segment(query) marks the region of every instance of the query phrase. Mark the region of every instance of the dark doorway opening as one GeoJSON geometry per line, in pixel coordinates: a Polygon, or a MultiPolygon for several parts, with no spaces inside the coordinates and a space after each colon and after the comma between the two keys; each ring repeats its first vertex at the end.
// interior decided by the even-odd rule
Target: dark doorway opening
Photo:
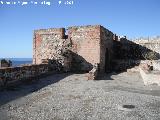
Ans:
{"type": "Polygon", "coordinates": [[[108,48],[106,48],[105,57],[105,71],[107,74],[110,70],[110,57],[108,48]]]}

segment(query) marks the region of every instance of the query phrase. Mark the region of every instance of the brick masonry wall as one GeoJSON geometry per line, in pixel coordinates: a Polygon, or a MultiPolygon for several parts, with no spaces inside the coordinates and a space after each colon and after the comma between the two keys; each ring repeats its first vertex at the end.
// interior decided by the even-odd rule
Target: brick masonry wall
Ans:
{"type": "Polygon", "coordinates": [[[79,26],[69,27],[68,30],[68,37],[71,41],[72,45],[72,50],[70,50],[74,53],[75,57],[73,57],[73,60],[72,65],[77,68],[82,71],[87,71],[91,70],[95,62],[96,63],[100,63],[100,26],[98,25],[94,25],[96,26],[79,26]]]}

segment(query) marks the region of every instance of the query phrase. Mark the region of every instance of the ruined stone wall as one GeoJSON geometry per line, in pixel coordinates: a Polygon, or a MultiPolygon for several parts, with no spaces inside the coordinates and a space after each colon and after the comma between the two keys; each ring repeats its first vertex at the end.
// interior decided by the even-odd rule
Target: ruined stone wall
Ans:
{"type": "Polygon", "coordinates": [[[143,46],[141,46],[131,41],[124,38],[123,38],[119,41],[114,41],[114,54],[117,56],[114,58],[119,59],[126,59],[124,60],[133,59],[137,59],[135,60],[139,59],[143,59],[142,53],[142,49],[144,52],[143,48],[144,50],[143,46]]]}
{"type": "Polygon", "coordinates": [[[59,52],[54,50],[58,48],[57,47],[63,46],[62,45],[65,35],[65,30],[64,28],[60,28],[58,29],[46,29],[36,30],[34,31],[33,46],[33,62],[34,64],[38,64],[42,63],[42,59],[48,59],[53,58],[56,53],[54,52],[59,52]]]}
{"type": "Polygon", "coordinates": [[[43,62],[43,60],[49,59],[54,61],[54,64],[57,64],[57,69],[62,70],[63,68],[66,72],[67,71],[70,69],[70,64],[71,60],[70,56],[67,56],[63,54],[66,52],[65,49],[69,48],[70,41],[67,39],[66,38],[65,33],[65,29],[63,28],[59,28],[55,29],[55,28],[53,29],[48,29],[36,30],[34,33],[33,50],[33,63],[35,64],[39,64],[43,62]]]}
{"type": "Polygon", "coordinates": [[[95,63],[100,63],[100,26],[98,25],[94,25],[96,26],[81,26],[69,27],[68,30],[68,39],[70,39],[72,44],[73,59],[72,60],[72,68],[76,70],[85,71],[90,71],[95,63]]]}
{"type": "Polygon", "coordinates": [[[12,85],[18,82],[21,82],[25,80],[25,81],[27,80],[28,82],[35,79],[39,79],[41,77],[45,75],[48,75],[50,71],[49,68],[50,67],[46,64],[40,64],[34,65],[36,64],[29,64],[31,65],[27,65],[16,67],[12,67],[0,68],[0,89],[2,86],[11,85],[12,85]]]}
{"type": "Polygon", "coordinates": [[[99,68],[100,66],[100,71],[104,72],[105,70],[106,72],[109,71],[111,68],[111,62],[113,55],[112,56],[113,52],[113,33],[105,28],[101,26],[100,31],[100,40],[101,38],[100,43],[100,63],[99,68]]]}
{"type": "Polygon", "coordinates": [[[132,41],[125,38],[122,38],[118,41],[114,41],[114,51],[115,59],[131,59],[142,60],[149,59],[147,60],[151,59],[155,60],[160,59],[160,40],[159,38],[149,39],[151,40],[144,39],[132,40],[132,41]]]}
{"type": "MultiPolygon", "coordinates": [[[[154,37],[154,38],[147,39],[149,38],[144,38],[133,40],[127,40],[126,38],[122,38],[118,40],[115,40],[113,46],[114,46],[113,51],[114,49],[114,59],[112,65],[114,70],[119,71],[126,70],[132,68],[136,66],[138,66],[142,63],[136,61],[143,61],[152,60],[154,68],[156,69],[160,69],[158,66],[160,65],[157,62],[155,63],[156,60],[160,59],[160,37],[154,37]]],[[[145,62],[145,64],[148,64],[148,62],[145,62]]]]}
{"type": "Polygon", "coordinates": [[[157,53],[159,60],[160,58],[160,36],[155,36],[157,37],[144,38],[140,38],[132,41],[135,43],[145,47],[157,53]]]}

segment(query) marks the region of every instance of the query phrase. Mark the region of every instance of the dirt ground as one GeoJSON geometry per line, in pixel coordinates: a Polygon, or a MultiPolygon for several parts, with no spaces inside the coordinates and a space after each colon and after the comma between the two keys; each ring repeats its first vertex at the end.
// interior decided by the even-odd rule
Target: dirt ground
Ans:
{"type": "Polygon", "coordinates": [[[127,72],[116,74],[117,73],[106,74],[102,74],[98,80],[87,80],[86,74],[57,74],[35,81],[31,83],[24,84],[19,86],[11,87],[0,92],[0,120],[160,120],[160,87],[156,86],[157,85],[144,86],[142,79],[139,73],[127,72]]]}

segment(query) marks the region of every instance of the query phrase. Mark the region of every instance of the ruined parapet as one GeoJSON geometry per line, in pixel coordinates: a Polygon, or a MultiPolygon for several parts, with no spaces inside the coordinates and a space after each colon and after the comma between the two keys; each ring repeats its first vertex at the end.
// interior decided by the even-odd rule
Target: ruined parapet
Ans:
{"type": "MultiPolygon", "coordinates": [[[[133,40],[132,41],[127,39],[128,38],[121,38],[120,41],[112,41],[114,42],[113,47],[114,45],[113,51],[114,49],[114,60],[112,64],[114,70],[124,71],[125,70],[130,69],[137,66],[141,64],[141,61],[155,61],[159,59],[160,59],[160,37],[155,37],[153,38],[144,38],[133,40]]],[[[160,69],[158,67],[158,65],[156,69],[160,69]]],[[[154,63],[157,64],[159,63],[154,63]]],[[[154,66],[156,66],[155,64],[154,66]]]]}
{"type": "Polygon", "coordinates": [[[54,71],[49,71],[48,66],[49,68],[48,64],[40,64],[34,65],[36,64],[32,64],[28,65],[20,66],[16,67],[12,67],[0,68],[0,87],[3,86],[12,85],[18,83],[16,82],[29,81],[27,82],[38,79],[39,78],[45,76],[43,75],[47,75],[51,72],[52,72],[54,71]]]}
{"type": "Polygon", "coordinates": [[[149,38],[151,39],[144,38],[140,38],[135,40],[131,39],[133,40],[129,40],[126,38],[121,38],[120,41],[114,41],[114,51],[115,59],[127,59],[144,60],[155,60],[160,59],[160,38],[158,37],[154,37],[156,38],[149,38]]]}
{"type": "Polygon", "coordinates": [[[150,50],[155,53],[157,53],[156,57],[158,58],[156,59],[160,59],[160,36],[156,36],[156,37],[140,38],[133,40],[133,42],[150,50]]]}

